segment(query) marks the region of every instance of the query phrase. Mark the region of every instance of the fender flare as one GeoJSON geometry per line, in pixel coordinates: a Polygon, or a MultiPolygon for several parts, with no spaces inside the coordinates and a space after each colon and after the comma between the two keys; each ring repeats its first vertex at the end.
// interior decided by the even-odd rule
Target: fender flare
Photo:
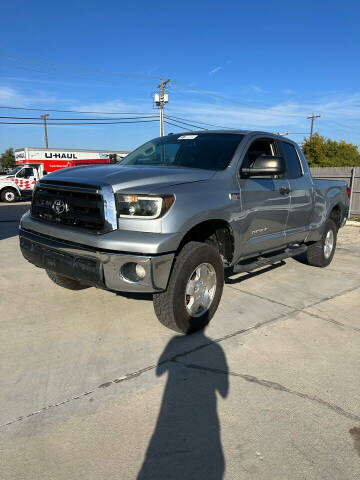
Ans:
{"type": "Polygon", "coordinates": [[[1,196],[1,192],[5,189],[12,189],[16,191],[18,195],[22,196],[21,195],[21,191],[18,186],[14,183],[6,183],[5,185],[1,185],[0,183],[0,194],[1,196]]]}

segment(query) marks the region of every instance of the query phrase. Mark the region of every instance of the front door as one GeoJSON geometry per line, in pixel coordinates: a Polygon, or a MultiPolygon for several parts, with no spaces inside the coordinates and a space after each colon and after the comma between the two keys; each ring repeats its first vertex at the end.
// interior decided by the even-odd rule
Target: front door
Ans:
{"type": "MultiPolygon", "coordinates": [[[[242,207],[241,216],[239,223],[241,243],[241,256],[248,256],[252,254],[261,253],[267,250],[279,248],[285,245],[285,231],[290,203],[289,188],[289,184],[288,180],[284,178],[272,177],[264,177],[242,178],[240,174],[239,181],[242,207]]],[[[272,138],[259,138],[254,140],[244,155],[243,161],[241,163],[242,168],[251,166],[255,159],[262,154],[267,155],[275,156],[279,154],[277,142],[272,138]]]]}
{"type": "Polygon", "coordinates": [[[28,194],[31,195],[33,189],[36,182],[38,178],[38,175],[35,167],[25,167],[19,171],[15,176],[15,182],[24,195],[28,194]]]}

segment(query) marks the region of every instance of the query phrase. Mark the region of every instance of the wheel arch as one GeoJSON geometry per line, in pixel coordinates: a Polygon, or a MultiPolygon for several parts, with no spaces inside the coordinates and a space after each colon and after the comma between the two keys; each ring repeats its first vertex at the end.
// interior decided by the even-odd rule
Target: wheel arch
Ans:
{"type": "Polygon", "coordinates": [[[332,219],[336,225],[338,229],[340,228],[342,220],[342,208],[340,204],[338,203],[332,207],[328,218],[332,219]]]}
{"type": "Polygon", "coordinates": [[[0,197],[1,197],[4,191],[7,190],[11,190],[15,193],[17,197],[20,197],[20,193],[18,189],[15,186],[11,185],[7,185],[0,187],[0,197]]]}
{"type": "Polygon", "coordinates": [[[222,219],[212,219],[203,221],[193,226],[183,237],[179,245],[178,250],[179,252],[188,242],[193,241],[204,242],[218,249],[222,257],[225,264],[230,265],[233,259],[234,251],[234,236],[232,228],[228,222],[222,219]]]}

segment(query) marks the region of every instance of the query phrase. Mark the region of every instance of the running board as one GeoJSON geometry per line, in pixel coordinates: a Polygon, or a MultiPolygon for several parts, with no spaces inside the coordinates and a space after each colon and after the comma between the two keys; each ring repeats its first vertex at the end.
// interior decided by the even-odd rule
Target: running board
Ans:
{"type": "Polygon", "coordinates": [[[271,256],[265,257],[259,257],[254,261],[240,263],[236,264],[233,268],[233,273],[251,272],[251,271],[267,266],[272,265],[285,259],[301,254],[307,250],[307,245],[302,245],[300,246],[287,248],[280,253],[271,256]]]}

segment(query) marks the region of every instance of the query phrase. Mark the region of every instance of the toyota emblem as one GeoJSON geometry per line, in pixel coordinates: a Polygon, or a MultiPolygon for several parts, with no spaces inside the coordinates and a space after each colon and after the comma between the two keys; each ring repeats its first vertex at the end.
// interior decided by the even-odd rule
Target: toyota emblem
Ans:
{"type": "Polygon", "coordinates": [[[54,201],[51,208],[57,215],[60,215],[69,210],[68,205],[62,200],[58,199],[54,201]]]}

